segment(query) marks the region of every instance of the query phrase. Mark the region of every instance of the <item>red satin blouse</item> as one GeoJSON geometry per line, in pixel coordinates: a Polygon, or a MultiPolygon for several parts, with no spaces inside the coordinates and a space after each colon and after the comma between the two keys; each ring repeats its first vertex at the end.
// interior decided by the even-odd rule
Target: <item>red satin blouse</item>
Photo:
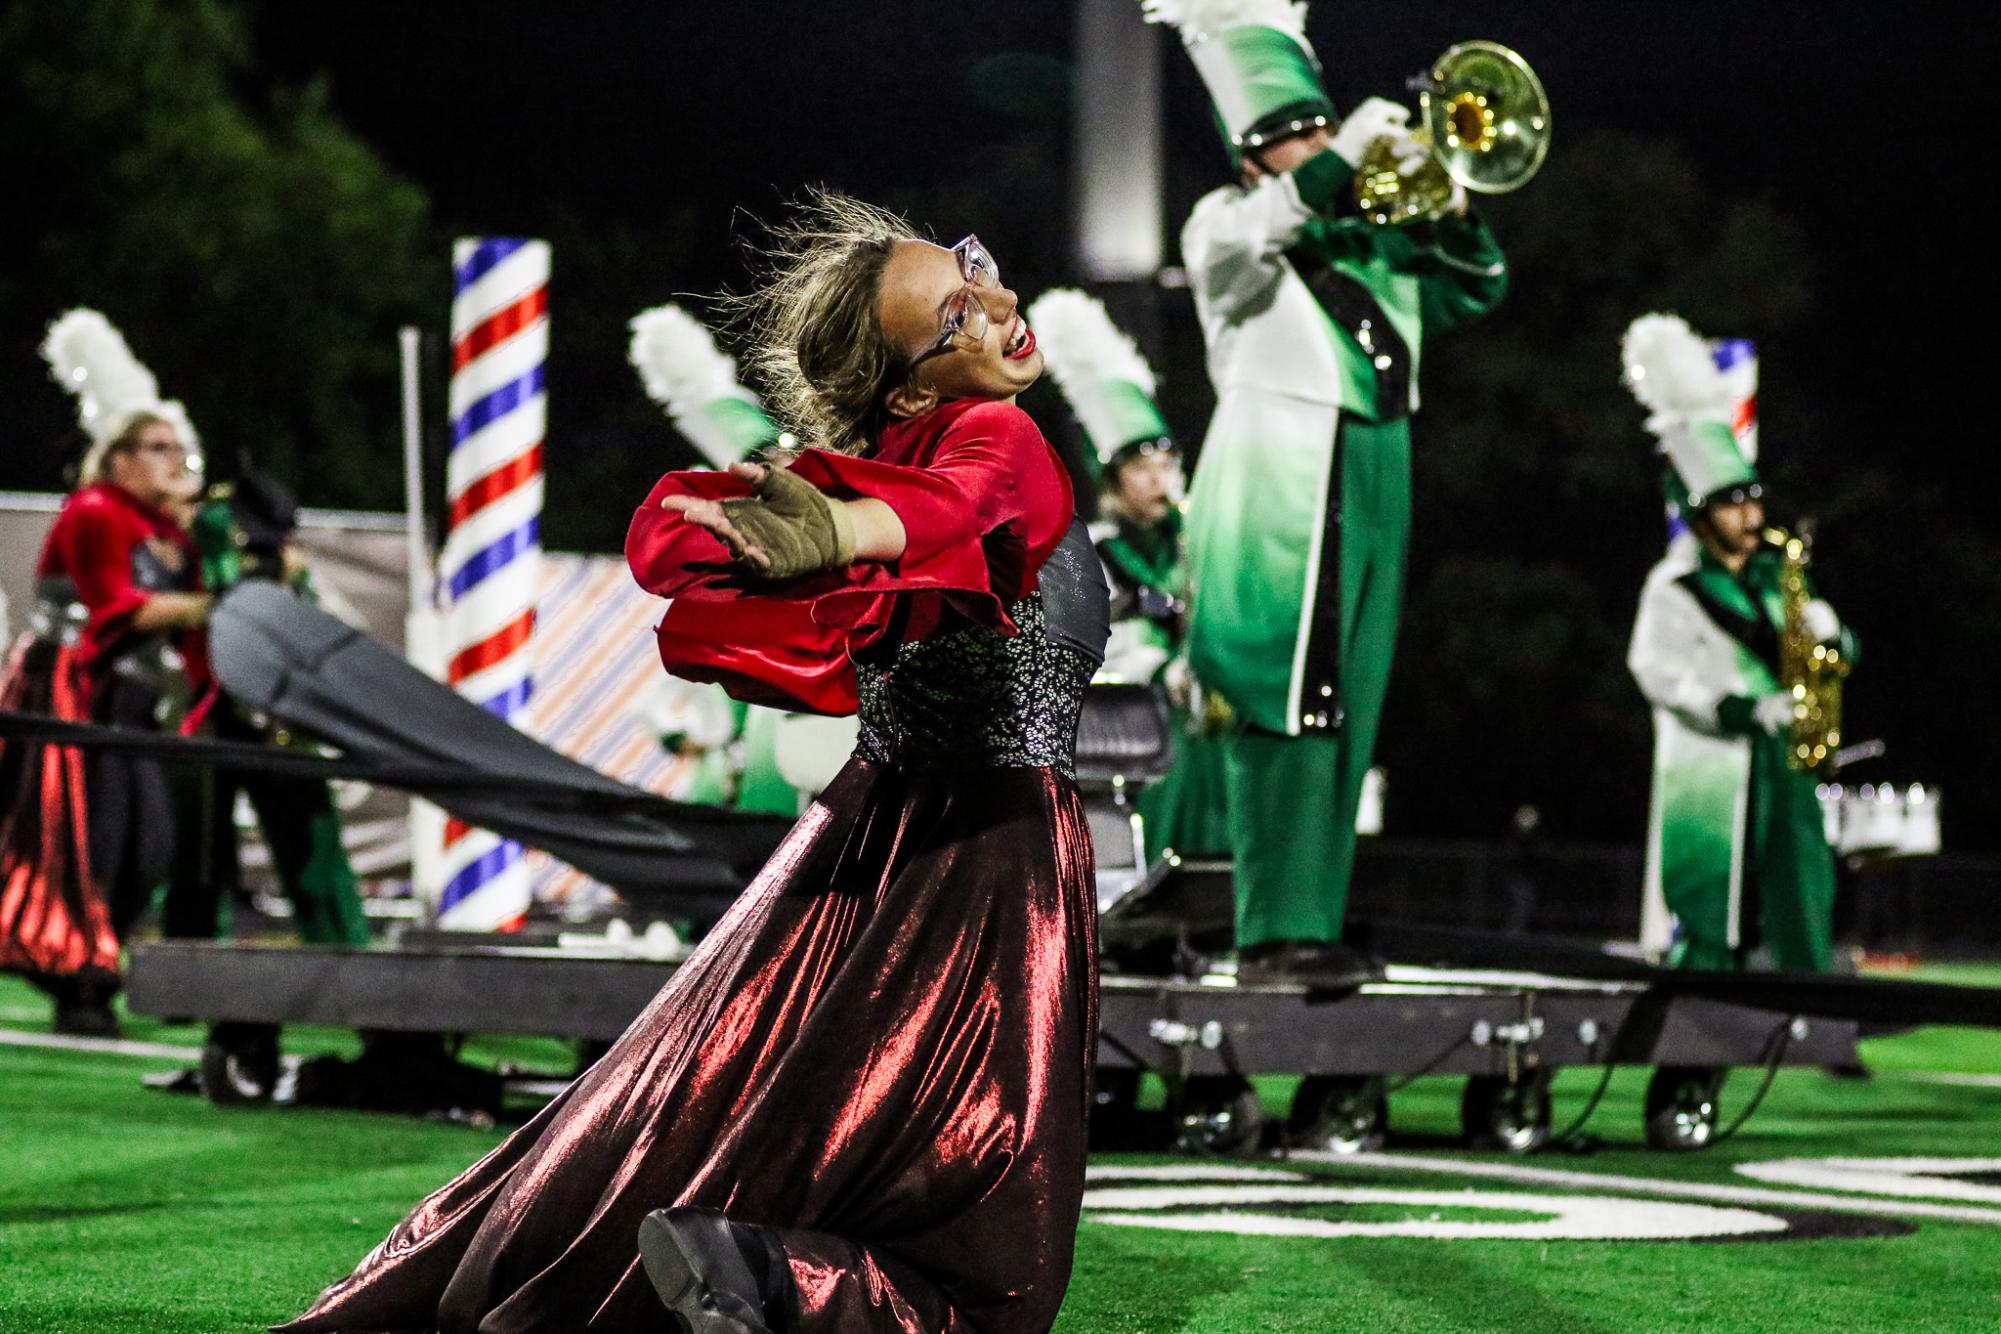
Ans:
{"type": "MultiPolygon", "coordinates": [[[[37,576],[67,576],[75,585],[77,597],[91,613],[80,645],[80,659],[85,668],[100,667],[116,655],[130,631],[130,617],[158,591],[141,585],[134,564],[142,559],[188,591],[201,589],[200,562],[191,538],[170,516],[108,481],[81,487],[68,498],[48,532],[37,567],[37,576]]],[[[191,683],[199,692],[209,681],[205,632],[180,632],[175,639],[191,683]]]]}
{"type": "Polygon", "coordinates": [[[724,472],[678,472],[665,475],[634,515],[625,546],[629,566],[642,588],[672,600],[658,629],[662,661],[671,673],[691,680],[719,682],[738,700],[790,709],[840,715],[858,707],[852,657],[895,627],[903,640],[921,639],[943,624],[972,620],[1014,633],[1004,607],[1036,588],[1038,570],[1072,522],[1073,500],[1066,470],[1029,416],[1009,402],[964,398],[886,428],[875,451],[866,458],[807,449],[789,466],[831,496],[880,499],[899,516],[907,538],[904,555],[894,563],[867,562],[779,584],[747,579],[720,539],[660,504],[675,494],[721,499],[749,494],[748,484],[724,472]]]}

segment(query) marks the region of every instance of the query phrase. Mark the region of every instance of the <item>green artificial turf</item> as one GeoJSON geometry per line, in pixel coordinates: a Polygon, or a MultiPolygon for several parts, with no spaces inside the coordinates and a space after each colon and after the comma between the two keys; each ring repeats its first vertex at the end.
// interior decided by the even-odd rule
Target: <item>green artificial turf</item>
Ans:
{"type": "MultiPolygon", "coordinates": [[[[140,1075],[174,1067],[176,1060],[2,1046],[0,1056],[0,1327],[7,1334],[186,1334],[251,1331],[295,1313],[322,1285],[343,1273],[421,1196],[486,1151],[503,1132],[378,1115],[295,1109],[214,1109],[200,1100],[141,1088],[140,1075]]],[[[1084,1224],[1060,1334],[1231,1334],[1273,1331],[1824,1331],[2001,1330],[2001,1227],[1921,1220],[1909,1235],[1798,1240],[1625,1242],[1249,1237],[1084,1224]]],[[[1607,1140],[1597,1153],[1538,1155],[1529,1164],[1579,1172],[1755,1186],[1731,1171],[1736,1162],[1787,1157],[1923,1155],[2001,1157],[2001,1087],[1929,1080],[1928,1072],[2001,1074],[2001,1036],[1968,1030],[1930,1029],[1864,1044],[1875,1080],[1847,1083],[1808,1069],[1782,1072],[1765,1106],[1737,1138],[1703,1155],[1665,1156],[1638,1148],[1643,1072],[1621,1072],[1591,1126],[1607,1140]]],[[[1454,1148],[1459,1081],[1425,1078],[1392,1098],[1393,1152],[1519,1163],[1454,1148]]],[[[1420,1190],[1524,1190],[1504,1182],[1267,1160],[1257,1165],[1303,1171],[1347,1184],[1420,1190]]],[[[569,1056],[560,1043],[510,1041],[474,1044],[474,1056],[561,1070],[569,1056]]],[[[0,979],[0,1029],[45,1029],[47,1006],[23,986],[0,979]]],[[[1427,1214],[1421,1206],[1370,1204],[1310,1211],[1321,1217],[1383,1221],[1427,1214]]],[[[1595,1083],[1590,1071],[1570,1071],[1556,1081],[1556,1121],[1566,1122],[1595,1083]]],[[[199,1030],[132,1019],[129,1037],[192,1046],[199,1030]]],[[[328,1030],[287,1033],[288,1050],[343,1050],[353,1039],[328,1030]]],[[[1158,1154],[1094,1158],[1097,1167],[1200,1165],[1158,1154]]],[[[1482,1220],[1527,1216],[1489,1207],[1462,1216],[1482,1220]]],[[[1738,1098],[1755,1079],[1737,1072],[1726,1098],[1738,1098]]],[[[1276,1080],[1262,1090],[1280,1108],[1288,1087],[1276,1080]]]]}

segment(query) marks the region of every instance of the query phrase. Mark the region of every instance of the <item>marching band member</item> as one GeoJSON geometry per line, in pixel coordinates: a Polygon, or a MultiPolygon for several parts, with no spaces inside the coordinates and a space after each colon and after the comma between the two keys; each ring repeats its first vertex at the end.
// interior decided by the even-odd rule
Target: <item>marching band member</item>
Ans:
{"type": "MultiPolygon", "coordinates": [[[[225,903],[241,876],[240,846],[234,816],[239,792],[249,799],[302,943],[362,947],[370,938],[356,875],[343,842],[342,821],[329,784],[325,780],[206,766],[182,775],[174,790],[181,835],[162,910],[162,933],[168,937],[211,938],[226,933],[225,903]]],[[[202,562],[203,586],[218,598],[245,579],[281,583],[309,602],[318,601],[310,576],[292,545],[298,506],[287,488],[251,469],[246,460],[235,480],[210,486],[188,524],[202,562]]],[[[239,743],[270,741],[272,731],[224,694],[208,712],[204,729],[217,740],[239,743]]]]}
{"type": "MultiPolygon", "coordinates": [[[[1641,941],[1679,967],[1737,969],[1761,944],[1780,968],[1815,971],[1829,968],[1834,869],[1813,776],[1788,765],[1795,701],[1779,680],[1780,638],[1787,632],[1782,553],[1766,540],[1751,398],[1730,380],[1752,366],[1750,344],[1735,339],[1711,347],[1676,316],[1646,315],[1631,324],[1622,343],[1627,383],[1651,413],[1647,423],[1667,460],[1666,487],[1678,530],[1644,584],[1629,650],[1628,667],[1653,710],[1656,737],[1641,941]]],[[[1855,641],[1826,602],[1815,597],[1803,607],[1808,634],[1854,658],[1855,641]]]]}
{"type": "Polygon", "coordinates": [[[1171,706],[1173,758],[1168,774],[1142,791],[1137,802],[1149,854],[1162,849],[1187,854],[1226,854],[1230,845],[1221,739],[1190,714],[1191,690],[1185,654],[1187,587],[1181,503],[1184,482],[1180,453],[1154,400],[1155,374],[1131,338],[1116,327],[1100,301],[1074,289],[1055,289],[1039,297],[1029,311],[1045,360],[1087,436],[1086,459],[1096,465],[1101,518],[1090,529],[1112,592],[1112,634],[1099,680],[1154,684],[1166,692],[1171,706]]]}
{"type": "Polygon", "coordinates": [[[1388,682],[1404,576],[1411,499],[1410,418],[1417,405],[1417,370],[1423,338],[1465,327],[1491,311],[1505,292],[1506,268],[1493,235],[1457,194],[1451,212],[1433,222],[1377,227],[1353,212],[1350,189],[1365,149],[1388,136],[1408,163],[1425,151],[1408,135],[1406,108],[1372,98],[1338,119],[1303,31],[1304,5],[1277,0],[1144,0],[1148,19],[1176,25],[1213,99],[1239,178],[1197,202],[1181,237],[1219,401],[1195,474],[1188,507],[1192,598],[1189,651],[1195,678],[1224,697],[1242,725],[1230,742],[1227,771],[1234,844],[1240,977],[1298,973],[1334,985],[1366,981],[1380,966],[1340,942],[1354,854],[1356,817],[1388,682]]]}

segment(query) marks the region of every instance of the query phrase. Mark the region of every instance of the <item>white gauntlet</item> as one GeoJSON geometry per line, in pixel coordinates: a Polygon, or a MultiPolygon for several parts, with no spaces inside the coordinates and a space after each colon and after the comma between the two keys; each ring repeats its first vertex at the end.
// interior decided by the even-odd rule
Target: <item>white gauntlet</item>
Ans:
{"type": "Polygon", "coordinates": [[[1331,138],[1330,147],[1351,166],[1358,166],[1370,145],[1380,138],[1408,138],[1409,111],[1406,106],[1373,96],[1359,104],[1342,122],[1331,138]]]}
{"type": "Polygon", "coordinates": [[[1775,737],[1782,736],[1790,730],[1794,721],[1794,700],[1790,692],[1778,692],[1759,697],[1753,705],[1753,720],[1767,735],[1775,737]]]}
{"type": "Polygon", "coordinates": [[[1815,598],[1807,602],[1802,610],[1807,633],[1818,643],[1827,644],[1839,639],[1841,627],[1840,620],[1831,605],[1825,599],[1815,598]]]}

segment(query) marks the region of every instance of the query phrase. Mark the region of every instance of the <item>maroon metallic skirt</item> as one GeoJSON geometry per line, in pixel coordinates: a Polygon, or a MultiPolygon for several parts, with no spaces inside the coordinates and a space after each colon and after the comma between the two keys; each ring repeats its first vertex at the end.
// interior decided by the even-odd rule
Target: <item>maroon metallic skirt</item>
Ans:
{"type": "Polygon", "coordinates": [[[1085,1168],[1087,1110],[1097,1017],[1092,847],[1074,784],[1048,768],[915,772],[853,760],[808,813],[745,894],[608,1054],[529,1124],[414,1210],[356,1269],[283,1330],[510,1334],[664,1330],[667,1313],[638,1265],[637,1227],[652,1209],[697,1204],[777,1231],[799,1297],[787,1331],[1045,1331],[1054,1321],[1068,1281],[1085,1168]]]}
{"type": "MultiPolygon", "coordinates": [[[[0,740],[0,971],[21,973],[51,990],[74,980],[115,988],[119,975],[119,947],[105,898],[93,878],[88,855],[84,759],[79,749],[19,740],[0,740]]],[[[87,720],[72,650],[44,641],[23,639],[0,672],[0,709],[75,721],[87,720]]]]}

